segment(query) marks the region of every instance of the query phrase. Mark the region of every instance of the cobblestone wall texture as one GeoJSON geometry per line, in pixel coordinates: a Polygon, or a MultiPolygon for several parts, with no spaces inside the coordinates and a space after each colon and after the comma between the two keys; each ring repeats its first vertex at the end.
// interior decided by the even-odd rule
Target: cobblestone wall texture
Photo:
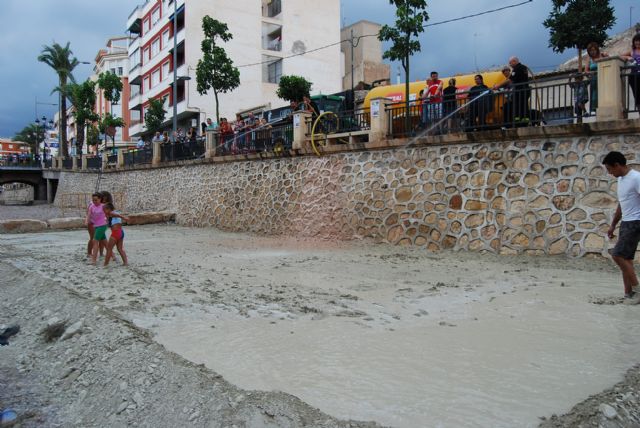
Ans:
{"type": "MultiPolygon", "coordinates": [[[[310,236],[344,240],[364,238],[401,245],[412,245],[434,250],[447,249],[484,250],[506,254],[564,254],[575,256],[606,253],[609,245],[604,236],[616,205],[616,183],[601,166],[601,160],[609,150],[620,150],[627,155],[633,168],[640,135],[616,135],[543,140],[409,147],[375,151],[337,153],[321,157],[298,157],[242,162],[220,163],[108,173],[103,176],[101,188],[126,194],[126,211],[173,210],[179,224],[202,227],[210,226],[230,231],[245,231],[271,235],[310,236]]],[[[95,174],[63,173],[57,193],[89,191],[95,187],[95,174]]]]}

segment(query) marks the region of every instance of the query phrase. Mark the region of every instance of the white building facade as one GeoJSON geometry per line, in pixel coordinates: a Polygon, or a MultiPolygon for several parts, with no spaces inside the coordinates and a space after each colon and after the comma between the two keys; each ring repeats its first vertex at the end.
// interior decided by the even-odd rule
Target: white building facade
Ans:
{"type": "MultiPolygon", "coordinates": [[[[129,116],[130,111],[129,109],[130,89],[128,81],[129,63],[128,50],[129,40],[128,36],[113,37],[108,40],[105,48],[99,50],[95,58],[94,73],[93,80],[97,80],[99,75],[104,72],[110,72],[117,75],[121,80],[123,88],[121,94],[121,98],[118,103],[111,104],[104,96],[104,91],[100,89],[96,86],[96,101],[95,112],[101,117],[110,112],[115,117],[121,117],[127,125],[125,128],[117,128],[115,138],[115,147],[126,147],[131,145],[128,129],[128,126],[131,120],[129,116]]],[[[105,146],[111,147],[112,142],[110,136],[105,146]]]]}
{"type": "Polygon", "coordinates": [[[213,92],[201,96],[196,89],[196,66],[201,57],[202,19],[205,15],[226,23],[234,38],[223,47],[239,69],[241,85],[231,93],[219,95],[221,116],[233,120],[237,112],[256,112],[285,105],[275,94],[281,75],[300,75],[313,83],[312,93],[331,94],[342,90],[340,39],[340,0],[149,0],[133,11],[128,19],[127,28],[132,37],[128,50],[130,66],[129,70],[131,122],[129,133],[132,139],[145,133],[144,112],[150,98],[163,99],[166,111],[165,126],[170,130],[172,117],[173,53],[173,10],[177,7],[177,67],[178,85],[177,108],[179,128],[196,127],[208,117],[215,119],[215,103],[213,92]],[[330,46],[323,49],[311,51],[325,46],[330,46]]]}

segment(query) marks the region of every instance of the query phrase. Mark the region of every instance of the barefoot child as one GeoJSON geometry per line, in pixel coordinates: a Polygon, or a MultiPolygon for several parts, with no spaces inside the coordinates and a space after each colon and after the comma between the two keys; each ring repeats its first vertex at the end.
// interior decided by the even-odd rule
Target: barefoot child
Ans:
{"type": "MultiPolygon", "coordinates": [[[[101,195],[101,202],[103,206],[108,203],[114,204],[113,203],[113,198],[110,192],[106,191],[99,191],[101,192],[97,192],[101,195]]],[[[103,256],[103,254],[107,244],[107,241],[103,241],[100,245],[100,256],[103,256]]],[[[112,253],[112,259],[115,263],[116,257],[112,253]]]]}
{"type": "Polygon", "coordinates": [[[116,246],[119,253],[122,258],[123,265],[128,266],[128,260],[123,245],[124,235],[124,231],[122,227],[122,220],[128,221],[128,218],[115,211],[112,203],[106,203],[103,208],[105,214],[108,219],[111,230],[111,235],[107,247],[107,251],[105,259],[104,266],[108,265],[110,260],[113,256],[113,247],[116,246]]]}
{"type": "Polygon", "coordinates": [[[87,245],[87,257],[91,257],[92,253],[93,243],[93,237],[95,232],[95,228],[91,220],[91,214],[92,206],[95,205],[96,207],[101,204],[101,198],[96,194],[92,194],[92,200],[87,207],[87,210],[85,222],[89,235],[89,239],[87,245]]]}
{"type": "Polygon", "coordinates": [[[101,193],[94,193],[92,196],[92,202],[87,211],[86,223],[93,228],[93,234],[91,242],[91,253],[92,263],[96,264],[99,249],[102,244],[103,247],[106,243],[106,238],[107,220],[103,210],[103,206],[101,202],[101,193]]]}

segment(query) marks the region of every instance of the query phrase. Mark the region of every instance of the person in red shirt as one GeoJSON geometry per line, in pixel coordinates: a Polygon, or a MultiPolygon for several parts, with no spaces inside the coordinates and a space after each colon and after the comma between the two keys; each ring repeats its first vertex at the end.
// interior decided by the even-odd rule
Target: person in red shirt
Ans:
{"type": "Polygon", "coordinates": [[[426,87],[423,93],[423,124],[425,128],[430,124],[436,123],[442,116],[442,104],[443,82],[438,77],[438,73],[434,71],[430,73],[430,77],[426,82],[426,87]]]}
{"type": "Polygon", "coordinates": [[[230,149],[230,145],[233,140],[234,135],[234,131],[231,125],[226,118],[221,118],[219,129],[221,142],[220,142],[219,146],[222,150],[223,153],[227,153],[230,149]]]}

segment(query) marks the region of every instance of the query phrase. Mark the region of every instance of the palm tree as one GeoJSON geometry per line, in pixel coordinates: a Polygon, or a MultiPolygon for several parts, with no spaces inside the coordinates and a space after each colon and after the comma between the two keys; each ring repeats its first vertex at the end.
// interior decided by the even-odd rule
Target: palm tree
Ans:
{"type": "Polygon", "coordinates": [[[59,84],[52,92],[58,92],[60,101],[60,128],[59,126],[61,149],[61,154],[66,157],[67,151],[67,132],[66,101],[67,97],[65,91],[68,80],[75,82],[72,72],[79,62],[73,55],[69,42],[63,47],[55,42],[50,46],[43,46],[41,53],[38,57],[38,61],[45,63],[55,71],[58,76],[59,84]]]}

